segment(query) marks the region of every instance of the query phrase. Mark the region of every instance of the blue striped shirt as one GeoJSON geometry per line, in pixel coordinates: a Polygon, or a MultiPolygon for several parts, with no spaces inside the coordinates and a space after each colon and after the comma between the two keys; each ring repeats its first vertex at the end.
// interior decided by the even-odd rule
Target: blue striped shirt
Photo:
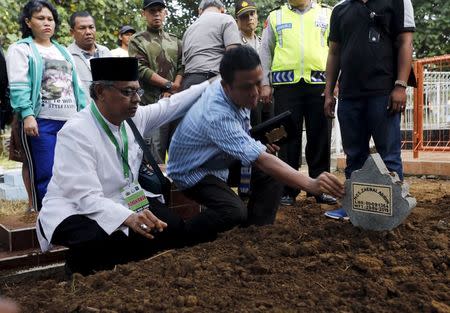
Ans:
{"type": "Polygon", "coordinates": [[[232,160],[240,160],[244,166],[250,166],[266,148],[262,143],[251,138],[246,129],[249,124],[250,110],[237,107],[225,93],[218,79],[208,87],[201,97],[192,107],[181,122],[172,138],[169,150],[169,158],[167,172],[178,188],[185,189],[194,186],[207,175],[213,175],[225,181],[228,176],[228,169],[226,165],[232,160]]]}

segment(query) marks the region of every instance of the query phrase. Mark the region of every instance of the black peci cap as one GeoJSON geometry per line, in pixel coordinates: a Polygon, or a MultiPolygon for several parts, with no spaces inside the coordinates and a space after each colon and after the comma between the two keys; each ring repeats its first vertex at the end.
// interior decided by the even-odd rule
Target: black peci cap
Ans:
{"type": "Polygon", "coordinates": [[[108,57],[106,58],[94,58],[90,60],[92,76],[93,81],[136,81],[138,80],[138,63],[137,59],[133,57],[123,58],[108,57]]]}

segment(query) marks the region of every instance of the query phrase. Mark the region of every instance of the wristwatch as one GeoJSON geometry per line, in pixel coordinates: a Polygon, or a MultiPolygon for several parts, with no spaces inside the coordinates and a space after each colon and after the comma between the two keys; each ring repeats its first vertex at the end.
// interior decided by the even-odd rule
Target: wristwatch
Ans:
{"type": "Polygon", "coordinates": [[[168,91],[172,89],[173,85],[173,84],[171,81],[167,81],[164,85],[164,87],[162,88],[164,91],[168,91]]]}
{"type": "Polygon", "coordinates": [[[404,81],[400,80],[396,80],[394,84],[394,86],[399,86],[405,88],[407,88],[407,83],[404,81]]]}

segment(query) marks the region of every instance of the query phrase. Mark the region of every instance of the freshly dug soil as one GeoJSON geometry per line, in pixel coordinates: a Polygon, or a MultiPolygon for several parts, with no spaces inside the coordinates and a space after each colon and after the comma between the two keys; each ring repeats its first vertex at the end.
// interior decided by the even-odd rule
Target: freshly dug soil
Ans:
{"type": "Polygon", "coordinates": [[[50,280],[17,285],[1,284],[1,293],[16,300],[26,312],[277,312],[450,312],[449,241],[450,225],[450,181],[407,178],[412,185],[411,192],[418,200],[418,205],[402,225],[390,232],[370,232],[353,227],[350,222],[335,221],[323,217],[324,210],[312,200],[300,197],[295,207],[281,207],[276,224],[259,228],[235,229],[224,234],[214,242],[174,251],[168,251],[145,261],[119,266],[113,271],[101,272],[89,277],[75,275],[72,281],[61,282],[50,280]]]}

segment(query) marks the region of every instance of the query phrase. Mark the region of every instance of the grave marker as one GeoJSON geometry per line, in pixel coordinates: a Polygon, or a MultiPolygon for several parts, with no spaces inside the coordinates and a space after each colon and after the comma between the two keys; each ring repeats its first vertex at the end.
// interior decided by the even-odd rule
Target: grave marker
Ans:
{"type": "Polygon", "coordinates": [[[409,185],[401,181],[396,173],[389,172],[379,154],[375,153],[369,156],[361,169],[353,172],[350,179],[345,182],[345,188],[346,194],[343,200],[343,207],[346,211],[353,225],[369,230],[381,231],[386,230],[391,230],[398,226],[404,221],[411,211],[416,205],[416,200],[409,193],[409,185]]]}

